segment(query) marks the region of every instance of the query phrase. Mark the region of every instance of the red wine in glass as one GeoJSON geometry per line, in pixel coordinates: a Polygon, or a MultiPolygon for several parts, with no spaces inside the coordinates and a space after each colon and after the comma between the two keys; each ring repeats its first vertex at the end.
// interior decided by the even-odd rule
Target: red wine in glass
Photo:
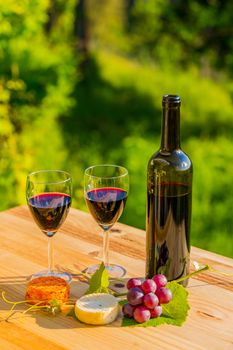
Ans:
{"type": "Polygon", "coordinates": [[[63,193],[53,192],[48,192],[50,193],[45,193],[37,195],[30,197],[28,201],[28,205],[33,216],[35,221],[44,233],[49,237],[53,236],[58,229],[64,221],[68,213],[69,208],[71,204],[71,196],[63,193]]]}
{"type": "Polygon", "coordinates": [[[119,188],[106,187],[102,188],[91,190],[86,193],[86,202],[90,212],[98,224],[103,228],[109,228],[116,222],[123,212],[127,197],[127,192],[119,188]]]}
{"type": "MultiPolygon", "coordinates": [[[[109,230],[121,216],[125,206],[128,194],[129,186],[129,177],[127,169],[123,167],[115,165],[104,164],[90,167],[85,170],[84,177],[84,194],[87,206],[91,214],[98,224],[103,230],[103,261],[110,277],[116,278],[125,276],[126,270],[122,266],[114,264],[109,264],[109,260],[108,256],[109,252],[109,230]]],[[[86,272],[92,274],[99,268],[99,265],[94,265],[87,268],[86,272]]]]}
{"type": "Polygon", "coordinates": [[[31,173],[27,176],[26,189],[26,193],[27,203],[31,213],[36,223],[41,230],[48,238],[48,270],[36,273],[32,275],[32,278],[43,276],[54,276],[64,278],[68,283],[71,279],[71,277],[68,273],[56,271],[53,268],[53,259],[52,238],[66,219],[71,204],[72,182],[70,174],[64,171],[56,170],[42,170],[31,173]]]}

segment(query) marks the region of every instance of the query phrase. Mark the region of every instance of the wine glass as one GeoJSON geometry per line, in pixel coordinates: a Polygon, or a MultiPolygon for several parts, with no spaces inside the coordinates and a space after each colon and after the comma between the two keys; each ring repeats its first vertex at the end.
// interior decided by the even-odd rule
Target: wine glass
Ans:
{"type": "MultiPolygon", "coordinates": [[[[109,264],[109,230],[120,217],[124,209],[128,194],[129,186],[129,177],[127,169],[121,166],[104,164],[105,165],[98,165],[87,168],[84,174],[84,195],[87,206],[91,214],[98,224],[103,230],[103,261],[110,277],[121,277],[125,275],[126,271],[121,265],[109,264]]],[[[99,265],[95,265],[87,268],[86,272],[92,274],[99,268],[99,265]]]]}
{"type": "Polygon", "coordinates": [[[48,238],[48,271],[42,271],[32,275],[32,278],[44,276],[51,276],[60,277],[69,282],[72,278],[68,273],[55,271],[53,268],[53,253],[52,238],[63,223],[66,218],[71,204],[72,182],[70,174],[64,171],[56,170],[43,170],[39,171],[33,172],[27,176],[26,189],[26,199],[31,213],[35,221],[41,230],[48,238]]]}

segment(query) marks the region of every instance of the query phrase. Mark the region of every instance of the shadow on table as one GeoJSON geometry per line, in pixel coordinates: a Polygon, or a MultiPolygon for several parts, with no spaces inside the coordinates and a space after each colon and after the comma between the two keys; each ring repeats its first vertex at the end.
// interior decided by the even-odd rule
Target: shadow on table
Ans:
{"type": "Polygon", "coordinates": [[[25,294],[26,286],[30,278],[31,277],[26,275],[22,275],[20,276],[14,276],[0,277],[0,312],[5,310],[9,310],[11,306],[12,305],[8,303],[3,300],[3,296],[4,297],[10,302],[14,302],[21,301],[25,300],[25,294]]]}
{"type": "MultiPolygon", "coordinates": [[[[72,311],[70,316],[66,315],[51,316],[47,315],[45,316],[40,313],[35,315],[36,321],[39,326],[44,328],[55,329],[87,328],[106,327],[120,327],[121,325],[122,316],[120,312],[117,320],[110,324],[102,326],[97,326],[84,324],[78,321],[75,317],[72,311]]],[[[85,283],[81,283],[74,279],[71,283],[71,297],[76,299],[83,295],[86,291],[89,286],[85,283]]],[[[119,280],[114,280],[110,281],[110,288],[118,293],[125,293],[127,289],[126,290],[126,285],[128,278],[119,280]]]]}
{"type": "MultiPolygon", "coordinates": [[[[12,303],[16,302],[24,301],[27,284],[30,279],[30,276],[21,276],[0,277],[0,322],[6,322],[6,317],[8,322],[21,322],[33,318],[40,327],[51,329],[62,329],[89,328],[95,328],[95,326],[84,324],[80,322],[72,315],[63,314],[52,315],[45,311],[30,311],[25,314],[24,312],[28,309],[28,305],[24,303],[18,304],[16,308],[11,312],[12,303]],[[8,300],[8,302],[4,301],[3,297],[8,300]],[[4,296],[1,294],[4,293],[4,296]]],[[[71,283],[71,294],[70,296],[71,300],[77,299],[85,293],[88,287],[86,283],[81,282],[74,277],[71,283]]],[[[128,279],[123,279],[120,281],[111,281],[110,285],[113,290],[119,293],[124,293],[126,289],[125,285],[128,279]]],[[[117,320],[111,324],[104,326],[105,327],[119,327],[121,324],[121,316],[120,313],[117,320]]]]}
{"type": "MultiPolygon", "coordinates": [[[[58,314],[54,316],[45,311],[30,311],[24,315],[23,313],[29,306],[25,304],[20,304],[16,308],[17,312],[11,314],[7,321],[12,323],[17,322],[22,322],[23,319],[34,319],[39,327],[50,329],[70,329],[103,327],[101,326],[94,326],[81,323],[75,317],[73,312],[69,315],[69,310],[65,313],[58,314]]],[[[0,324],[9,315],[12,304],[5,302],[2,297],[2,291],[6,299],[11,302],[16,302],[25,300],[25,293],[27,284],[31,276],[12,276],[10,277],[0,277],[0,324]]],[[[85,283],[81,282],[74,277],[71,283],[71,294],[70,296],[71,300],[75,300],[83,295],[89,286],[85,283]]],[[[118,293],[126,293],[127,290],[126,285],[128,279],[126,278],[120,280],[110,281],[110,288],[118,293]]],[[[116,328],[121,326],[122,316],[121,312],[120,312],[117,320],[110,324],[103,326],[108,327],[116,328]]],[[[203,281],[198,287],[202,287],[211,283],[203,284],[203,281]]]]}

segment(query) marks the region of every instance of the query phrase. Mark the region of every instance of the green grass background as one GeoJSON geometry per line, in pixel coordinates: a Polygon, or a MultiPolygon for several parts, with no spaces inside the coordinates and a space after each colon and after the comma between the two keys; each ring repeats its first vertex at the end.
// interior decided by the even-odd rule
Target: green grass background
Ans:
{"type": "MultiPolygon", "coordinates": [[[[161,99],[163,94],[171,93],[180,95],[182,100],[181,113],[181,142],[183,150],[188,153],[193,162],[194,170],[191,243],[196,246],[228,256],[233,257],[232,231],[233,223],[233,188],[232,184],[233,164],[233,109],[232,103],[233,87],[231,79],[225,74],[205,74],[192,59],[186,67],[166,62],[160,65],[158,61],[139,58],[127,52],[128,42],[124,40],[121,32],[113,28],[104,34],[106,38],[101,43],[93,40],[90,50],[88,63],[85,68],[85,77],[79,65],[82,58],[77,51],[73,29],[76,1],[58,2],[59,8],[57,19],[51,32],[45,31],[45,24],[48,18],[49,1],[25,1],[20,4],[13,0],[0,5],[1,15],[0,38],[0,173],[0,209],[4,210],[15,205],[25,204],[25,181],[28,172],[43,169],[65,169],[72,174],[74,187],[73,196],[73,207],[87,210],[83,197],[83,172],[86,167],[100,163],[117,163],[127,167],[130,175],[130,192],[125,211],[120,221],[139,228],[145,229],[146,187],[146,169],[149,158],[160,146],[161,115],[161,99]]],[[[168,55],[165,44],[159,49],[168,55]]]]}

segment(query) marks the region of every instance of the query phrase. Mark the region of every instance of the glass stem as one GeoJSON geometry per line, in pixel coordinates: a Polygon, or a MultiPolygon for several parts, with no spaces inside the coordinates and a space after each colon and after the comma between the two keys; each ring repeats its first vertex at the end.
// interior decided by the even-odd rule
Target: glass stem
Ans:
{"type": "Polygon", "coordinates": [[[53,270],[53,246],[52,237],[48,237],[48,271],[50,274],[53,270]]]}
{"type": "Polygon", "coordinates": [[[109,264],[109,232],[108,230],[104,230],[103,235],[103,262],[105,266],[108,266],[109,264]]]}

